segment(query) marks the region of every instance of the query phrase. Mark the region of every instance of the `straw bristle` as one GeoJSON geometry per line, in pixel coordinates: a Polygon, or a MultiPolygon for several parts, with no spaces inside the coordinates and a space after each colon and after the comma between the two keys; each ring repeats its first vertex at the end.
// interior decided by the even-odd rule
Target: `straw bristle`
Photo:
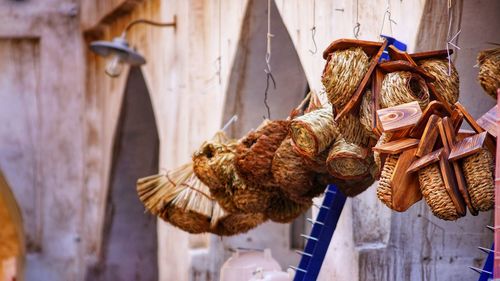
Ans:
{"type": "Polygon", "coordinates": [[[423,110],[429,103],[429,92],[425,80],[420,76],[411,72],[401,71],[396,72],[388,73],[383,80],[380,95],[380,104],[381,108],[385,108],[407,103],[417,101],[423,110]]]}
{"type": "Polygon", "coordinates": [[[369,63],[369,58],[363,50],[359,47],[336,51],[328,55],[328,60],[323,73],[322,82],[325,87],[330,103],[337,109],[343,108],[343,107],[353,95],[367,71],[369,63]]]}
{"type": "Polygon", "coordinates": [[[433,76],[436,80],[431,84],[435,87],[436,91],[440,93],[448,103],[451,106],[455,104],[458,100],[459,96],[459,78],[458,73],[453,63],[448,64],[448,59],[429,59],[420,61],[419,64],[427,73],[433,76]]]}
{"type": "Polygon", "coordinates": [[[480,67],[479,69],[478,80],[483,88],[487,94],[496,99],[497,97],[497,91],[500,87],[500,48],[491,49],[482,51],[478,54],[477,60],[480,67]]]}

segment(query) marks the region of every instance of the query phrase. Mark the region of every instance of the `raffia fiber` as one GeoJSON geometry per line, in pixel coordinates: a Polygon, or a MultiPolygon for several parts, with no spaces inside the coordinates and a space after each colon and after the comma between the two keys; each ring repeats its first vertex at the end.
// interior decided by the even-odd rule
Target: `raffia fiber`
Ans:
{"type": "MultiPolygon", "coordinates": [[[[380,153],[376,151],[373,152],[374,158],[374,162],[375,164],[373,168],[373,173],[375,177],[375,178],[379,178],[383,167],[383,163],[382,162],[380,153]]],[[[393,135],[392,133],[385,132],[381,134],[381,135],[375,146],[379,146],[388,142],[389,142],[393,135]]]]}
{"type": "Polygon", "coordinates": [[[288,129],[289,121],[281,120],[275,121],[268,121],[256,130],[250,133],[244,138],[239,141],[236,149],[235,166],[238,174],[245,182],[252,182],[260,186],[271,188],[277,186],[273,178],[271,167],[273,158],[276,151],[288,133],[288,129]]]}
{"type": "Polygon", "coordinates": [[[290,132],[293,143],[301,154],[311,158],[322,152],[330,146],[335,140],[338,134],[338,132],[333,121],[333,113],[332,108],[330,106],[315,110],[294,119],[290,124],[290,132]]]}
{"type": "Polygon", "coordinates": [[[376,135],[373,132],[373,119],[374,115],[373,114],[372,91],[370,90],[366,90],[363,96],[360,107],[359,114],[359,121],[366,133],[366,135],[373,139],[377,139],[376,135]]]}
{"type": "Polygon", "coordinates": [[[240,212],[247,213],[257,213],[262,211],[268,208],[273,192],[268,189],[264,189],[251,183],[247,182],[246,183],[240,178],[236,176],[235,180],[233,184],[233,189],[234,191],[232,200],[240,212]]]}
{"type": "Polygon", "coordinates": [[[222,236],[229,236],[247,232],[252,229],[265,222],[267,219],[263,213],[229,213],[223,210],[219,204],[215,204],[211,221],[210,232],[217,235],[222,236]]]}
{"type": "Polygon", "coordinates": [[[473,206],[479,211],[487,211],[494,208],[494,162],[491,153],[485,149],[484,149],[463,159],[462,165],[463,169],[463,173],[467,184],[469,193],[473,206]]]}
{"type": "Polygon", "coordinates": [[[400,155],[388,155],[386,159],[385,163],[383,167],[377,189],[377,197],[388,207],[392,209],[393,208],[392,203],[392,193],[391,178],[393,174],[398,160],[400,155]]]}
{"type": "Polygon", "coordinates": [[[477,59],[478,64],[479,68],[478,80],[481,85],[487,94],[496,99],[497,97],[497,91],[500,87],[500,48],[490,49],[479,52],[477,59]]]}
{"type": "Polygon", "coordinates": [[[419,64],[426,72],[434,77],[437,80],[431,84],[436,88],[436,91],[440,93],[450,106],[452,106],[458,101],[459,95],[459,78],[458,73],[453,63],[450,63],[450,75],[448,75],[449,67],[447,59],[429,59],[420,61],[419,64]]]}
{"type": "Polygon", "coordinates": [[[420,76],[411,72],[401,71],[396,72],[388,73],[383,80],[380,95],[380,104],[381,108],[385,108],[416,101],[417,100],[422,110],[429,104],[429,92],[425,80],[420,76]]]}
{"type": "Polygon", "coordinates": [[[361,193],[367,189],[373,184],[375,180],[373,176],[369,174],[360,179],[348,180],[336,179],[330,183],[335,183],[338,188],[344,195],[349,197],[353,197],[361,193]]]}
{"type": "Polygon", "coordinates": [[[367,175],[370,171],[370,167],[372,164],[370,160],[371,158],[368,149],[355,144],[346,142],[343,138],[339,138],[333,146],[327,159],[327,166],[330,174],[335,177],[343,179],[360,179],[367,175]]]}
{"type": "Polygon", "coordinates": [[[421,191],[428,205],[435,216],[444,220],[455,220],[460,217],[458,214],[453,202],[448,193],[444,184],[438,164],[434,163],[418,171],[419,182],[421,191]]]}
{"type": "Polygon", "coordinates": [[[272,197],[271,203],[265,214],[267,215],[269,219],[275,222],[282,223],[288,223],[292,221],[296,218],[301,214],[306,211],[311,207],[312,203],[306,204],[300,204],[293,201],[289,199],[286,195],[281,192],[276,192],[275,196],[272,197]]]}
{"type": "Polygon", "coordinates": [[[374,144],[376,139],[374,134],[365,130],[360,121],[359,113],[353,113],[351,112],[336,122],[338,130],[346,142],[355,144],[364,147],[370,147],[374,144]]]}
{"type": "Polygon", "coordinates": [[[322,78],[322,82],[325,87],[329,101],[337,109],[343,108],[352,96],[356,90],[368,69],[369,63],[369,58],[360,47],[355,47],[344,50],[340,50],[329,54],[322,78]]]}

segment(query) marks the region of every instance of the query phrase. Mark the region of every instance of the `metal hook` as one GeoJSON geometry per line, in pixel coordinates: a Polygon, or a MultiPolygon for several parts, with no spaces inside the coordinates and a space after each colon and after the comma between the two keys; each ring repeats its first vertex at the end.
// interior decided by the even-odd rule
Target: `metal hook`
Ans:
{"type": "Polygon", "coordinates": [[[309,49],[309,51],[312,55],[316,54],[318,49],[317,46],[315,39],[316,27],[317,26],[313,26],[311,29],[312,40],[314,48],[314,50],[309,49]]]}
{"type": "Polygon", "coordinates": [[[358,39],[360,30],[360,24],[361,23],[357,22],[353,29],[353,33],[355,38],[358,39]]]}
{"type": "Polygon", "coordinates": [[[232,116],[226,123],[222,128],[221,130],[224,131],[233,123],[237,121],[238,119],[238,114],[237,116],[236,114],[232,116]]]}

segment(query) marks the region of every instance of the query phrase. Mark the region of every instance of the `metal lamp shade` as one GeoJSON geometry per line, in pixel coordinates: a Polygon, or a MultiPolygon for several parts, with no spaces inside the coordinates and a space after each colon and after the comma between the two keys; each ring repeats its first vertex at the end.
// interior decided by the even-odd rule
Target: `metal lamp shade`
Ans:
{"type": "Polygon", "coordinates": [[[95,41],[90,44],[90,49],[97,54],[101,56],[106,57],[113,54],[118,54],[123,62],[133,66],[138,66],[146,63],[145,58],[140,54],[128,46],[128,42],[124,38],[120,37],[116,37],[111,41],[95,41]]]}

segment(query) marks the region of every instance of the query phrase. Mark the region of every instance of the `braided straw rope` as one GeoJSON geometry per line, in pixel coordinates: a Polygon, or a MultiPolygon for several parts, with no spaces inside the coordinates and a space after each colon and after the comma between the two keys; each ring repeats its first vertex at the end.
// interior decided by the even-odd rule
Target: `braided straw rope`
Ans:
{"type": "Polygon", "coordinates": [[[423,110],[429,103],[429,92],[425,80],[420,76],[411,72],[401,71],[396,72],[388,73],[383,80],[380,95],[380,102],[381,108],[385,108],[407,103],[417,101],[423,110]]]}
{"type": "Polygon", "coordinates": [[[336,51],[328,55],[328,59],[323,72],[322,82],[325,87],[329,101],[337,109],[342,108],[349,100],[353,95],[368,69],[369,63],[369,58],[360,47],[355,47],[344,50],[336,51]]]}
{"type": "Polygon", "coordinates": [[[294,119],[290,124],[290,133],[294,144],[300,153],[308,157],[313,157],[322,152],[332,144],[337,136],[338,132],[333,121],[333,113],[332,108],[330,106],[315,110],[294,119]]]}
{"type": "Polygon", "coordinates": [[[336,184],[338,188],[344,195],[349,197],[353,197],[361,193],[371,186],[374,182],[375,181],[374,177],[370,174],[367,175],[360,179],[349,180],[335,179],[329,183],[335,183],[336,184]]]}
{"type": "Polygon", "coordinates": [[[388,207],[392,209],[392,192],[391,179],[395,169],[398,160],[400,155],[389,155],[386,159],[385,163],[383,167],[377,189],[377,197],[388,207]]]}
{"type": "Polygon", "coordinates": [[[487,211],[494,208],[494,162],[491,153],[486,149],[482,149],[482,150],[474,154],[463,159],[462,168],[463,166],[463,172],[468,188],[472,204],[478,211],[487,211]]]}
{"type": "Polygon", "coordinates": [[[458,100],[459,96],[459,78],[458,73],[453,63],[450,63],[451,69],[450,75],[448,75],[448,59],[429,59],[420,61],[419,64],[427,73],[433,76],[436,80],[431,84],[435,87],[436,91],[440,93],[448,103],[451,106],[455,104],[458,100]]]}
{"type": "Polygon", "coordinates": [[[495,99],[497,98],[497,89],[500,88],[500,48],[491,49],[482,51],[478,54],[477,60],[479,67],[479,73],[477,78],[486,93],[495,99]]]}
{"type": "Polygon", "coordinates": [[[250,183],[246,183],[240,178],[236,176],[235,180],[233,183],[233,188],[234,192],[232,198],[234,205],[243,213],[258,213],[264,210],[269,206],[271,197],[273,196],[273,192],[269,190],[253,185],[250,183]]]}
{"type": "Polygon", "coordinates": [[[460,217],[458,214],[454,204],[448,193],[444,184],[438,164],[434,163],[418,171],[419,182],[421,191],[428,205],[435,216],[444,220],[455,220],[460,217]]]}
{"type": "Polygon", "coordinates": [[[339,138],[333,146],[327,159],[327,166],[330,174],[335,177],[343,179],[360,179],[369,173],[371,164],[370,161],[371,158],[369,154],[368,149],[355,144],[346,142],[343,138],[339,138]]]}

